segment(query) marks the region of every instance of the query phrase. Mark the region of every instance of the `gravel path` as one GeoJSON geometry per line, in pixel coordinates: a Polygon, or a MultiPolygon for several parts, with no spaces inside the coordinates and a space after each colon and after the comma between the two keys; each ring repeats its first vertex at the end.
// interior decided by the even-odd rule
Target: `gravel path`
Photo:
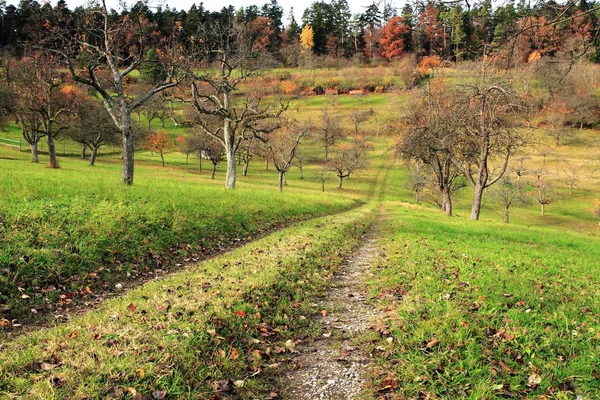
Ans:
{"type": "Polygon", "coordinates": [[[381,313],[368,301],[365,281],[369,276],[372,259],[376,256],[375,234],[371,231],[333,279],[333,284],[325,296],[316,306],[323,310],[321,320],[324,332],[323,336],[312,342],[297,348],[299,352],[291,361],[293,368],[287,373],[282,394],[283,399],[295,400],[304,399],[357,399],[365,380],[363,371],[370,360],[369,354],[353,344],[353,338],[363,331],[371,327],[371,320],[381,313]]]}

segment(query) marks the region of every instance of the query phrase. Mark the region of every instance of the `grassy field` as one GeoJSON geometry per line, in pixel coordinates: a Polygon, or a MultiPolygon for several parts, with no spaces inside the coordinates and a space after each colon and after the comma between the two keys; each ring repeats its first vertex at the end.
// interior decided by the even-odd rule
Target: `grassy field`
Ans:
{"type": "Polygon", "coordinates": [[[0,204],[0,270],[0,300],[5,319],[18,319],[13,323],[23,323],[43,312],[60,312],[76,303],[96,301],[96,290],[110,290],[116,282],[142,275],[151,274],[154,269],[164,269],[203,253],[223,247],[231,242],[306,218],[353,207],[366,199],[372,183],[369,175],[355,177],[342,197],[330,191],[320,193],[320,184],[307,179],[300,180],[291,173],[284,193],[276,192],[276,172],[262,170],[262,163],[254,163],[248,178],[241,179],[239,191],[227,192],[222,187],[222,174],[215,180],[209,179],[208,172],[198,173],[194,164],[184,168],[156,166],[157,161],[145,162],[143,153],[136,172],[136,185],[124,188],[119,182],[120,166],[117,159],[103,159],[93,168],[81,159],[61,158],[61,170],[51,170],[28,162],[26,154],[0,147],[0,190],[3,200],[0,204]]]}
{"type": "Polygon", "coordinates": [[[43,399],[81,398],[96,399],[115,397],[135,398],[138,393],[145,398],[164,391],[168,398],[209,399],[212,393],[245,398],[264,398],[269,396],[269,385],[264,384],[270,375],[278,372],[277,358],[292,350],[300,333],[311,326],[305,317],[317,311],[311,305],[313,296],[326,286],[336,268],[368,227],[375,215],[371,205],[359,209],[301,224],[245,246],[227,255],[198,265],[164,279],[152,282],[119,298],[107,301],[97,310],[52,329],[32,333],[0,346],[0,398],[43,399]]]}
{"type": "MultiPolygon", "coordinates": [[[[198,159],[172,150],[165,155],[166,167],[162,167],[159,155],[137,150],[135,186],[121,186],[118,148],[105,147],[93,168],[79,158],[80,146],[64,137],[57,141],[61,170],[48,170],[44,152],[38,165],[29,163],[29,152],[0,145],[0,398],[149,398],[165,394],[166,398],[210,398],[214,393],[243,398],[264,398],[268,379],[278,371],[278,358],[292,350],[298,338],[313,335],[311,298],[326,288],[333,272],[375,218],[375,209],[383,203],[378,245],[380,249],[369,290],[386,315],[360,342],[375,356],[371,396],[386,377],[397,381],[396,398],[460,399],[502,398],[571,399],[575,393],[590,399],[600,390],[600,275],[596,269],[600,253],[600,225],[588,210],[598,197],[600,130],[575,130],[558,146],[549,136],[541,115],[521,128],[531,137],[531,145],[516,153],[507,175],[516,180],[514,169],[521,158],[529,204],[511,208],[511,224],[502,224],[503,209],[485,194],[480,222],[469,221],[472,190],[466,187],[454,196],[455,216],[449,219],[427,201],[414,205],[414,194],[407,185],[408,165],[392,159],[394,141],[406,128],[401,121],[411,97],[423,89],[376,94],[306,97],[293,101],[287,113],[300,121],[320,124],[323,107],[340,116],[345,135],[353,133],[352,112],[372,112],[359,129],[376,148],[369,155],[369,169],[354,173],[339,192],[335,175],[328,178],[324,194],[314,176],[322,167],[323,149],[313,136],[301,149],[312,158],[301,179],[297,167],[289,171],[283,193],[277,192],[277,173],[255,157],[246,178],[238,168],[238,190],[223,190],[224,164],[219,165],[216,179],[210,179],[209,162],[198,172],[198,159]],[[202,255],[246,241],[277,228],[330,213],[324,218],[302,223],[235,250],[230,254],[180,270],[202,255]],[[540,169],[559,194],[542,217],[531,186],[540,169]],[[71,315],[73,310],[94,305],[97,310],[36,331],[34,322],[47,315],[71,315]],[[11,330],[25,322],[30,333],[11,330]],[[115,284],[125,283],[125,290],[115,290],[115,284]],[[139,281],[160,278],[140,287],[139,281]],[[120,295],[107,301],[105,295],[120,295]]],[[[304,85],[348,85],[335,70],[273,71],[272,81],[301,80],[304,85]]],[[[368,70],[374,83],[389,80],[394,88],[403,86],[393,71],[368,70]]],[[[165,128],[172,140],[190,131],[169,122],[165,128]]],[[[9,123],[0,139],[19,140],[19,129],[9,123]]],[[[162,129],[157,119],[152,128],[162,129]]]]}
{"type": "Polygon", "coordinates": [[[596,268],[600,253],[600,238],[547,226],[532,227],[481,221],[476,223],[455,218],[451,219],[405,203],[389,202],[380,245],[382,256],[375,267],[377,276],[371,286],[372,294],[387,312],[378,325],[379,333],[369,338],[378,366],[376,371],[390,371],[387,375],[398,382],[398,398],[458,399],[505,398],[572,398],[574,392],[593,399],[600,388],[599,338],[600,334],[600,273],[596,268]]]}

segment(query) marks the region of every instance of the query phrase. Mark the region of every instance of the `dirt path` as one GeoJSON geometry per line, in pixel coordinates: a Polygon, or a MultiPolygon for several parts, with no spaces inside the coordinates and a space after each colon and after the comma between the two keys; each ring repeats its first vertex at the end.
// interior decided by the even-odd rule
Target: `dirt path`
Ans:
{"type": "Polygon", "coordinates": [[[293,368],[286,375],[283,383],[282,398],[291,400],[302,399],[357,399],[366,380],[364,369],[370,361],[369,354],[354,344],[354,338],[371,326],[371,320],[379,315],[379,311],[368,300],[368,294],[366,290],[366,281],[369,277],[371,263],[376,254],[375,239],[375,231],[371,230],[364,238],[362,243],[353,253],[334,278],[334,282],[325,296],[316,305],[322,311],[320,319],[324,334],[312,342],[297,348],[300,353],[290,360],[293,368]]]}

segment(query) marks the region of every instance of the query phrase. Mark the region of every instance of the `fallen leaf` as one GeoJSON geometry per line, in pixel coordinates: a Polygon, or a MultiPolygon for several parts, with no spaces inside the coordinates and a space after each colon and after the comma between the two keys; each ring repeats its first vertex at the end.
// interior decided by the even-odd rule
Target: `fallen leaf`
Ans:
{"type": "Polygon", "coordinates": [[[237,349],[233,347],[230,353],[230,359],[235,360],[239,358],[239,353],[237,349]]]}
{"type": "Polygon", "coordinates": [[[514,374],[515,372],[514,370],[504,363],[505,362],[500,361],[499,364],[503,370],[511,374],[514,374]]]}
{"type": "Polygon", "coordinates": [[[127,307],[128,310],[132,312],[135,312],[137,308],[133,303],[130,303],[127,307]]]}
{"type": "Polygon", "coordinates": [[[295,345],[295,343],[291,340],[287,340],[285,344],[285,347],[289,349],[294,349],[295,345]]]}
{"type": "Polygon", "coordinates": [[[243,387],[245,382],[243,381],[245,380],[237,380],[234,382],[234,386],[237,388],[241,388],[243,387]]]}
{"type": "Polygon", "coordinates": [[[377,391],[380,392],[387,392],[395,390],[398,386],[397,382],[392,378],[386,378],[382,383],[382,387],[377,391]]]}
{"type": "Polygon", "coordinates": [[[326,317],[328,314],[327,310],[321,310],[321,315],[324,317],[326,317]]]}
{"type": "Polygon", "coordinates": [[[440,340],[438,338],[434,338],[426,344],[426,348],[430,349],[431,348],[440,343],[440,340]]]}
{"type": "Polygon", "coordinates": [[[240,318],[244,318],[246,317],[246,313],[244,311],[238,310],[234,312],[235,315],[240,318]]]}
{"type": "Polygon", "coordinates": [[[542,379],[540,375],[534,372],[528,378],[528,382],[529,386],[535,387],[541,383],[542,379]]]}
{"type": "Polygon", "coordinates": [[[158,400],[163,400],[167,394],[167,391],[165,390],[157,390],[153,392],[152,393],[152,398],[158,400]]]}

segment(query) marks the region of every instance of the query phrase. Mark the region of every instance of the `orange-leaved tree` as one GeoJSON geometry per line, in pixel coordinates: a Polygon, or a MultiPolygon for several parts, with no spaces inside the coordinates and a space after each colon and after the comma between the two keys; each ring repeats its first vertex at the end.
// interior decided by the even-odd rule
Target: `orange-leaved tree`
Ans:
{"type": "Polygon", "coordinates": [[[172,148],[172,144],[166,132],[158,131],[157,132],[151,133],[147,136],[145,144],[146,149],[157,153],[160,155],[163,167],[165,166],[164,153],[172,148]]]}
{"type": "Polygon", "coordinates": [[[382,35],[380,39],[380,43],[382,50],[381,55],[389,60],[402,57],[406,52],[404,40],[405,35],[410,32],[410,28],[406,23],[403,17],[397,16],[390,19],[384,28],[382,35]]]}

